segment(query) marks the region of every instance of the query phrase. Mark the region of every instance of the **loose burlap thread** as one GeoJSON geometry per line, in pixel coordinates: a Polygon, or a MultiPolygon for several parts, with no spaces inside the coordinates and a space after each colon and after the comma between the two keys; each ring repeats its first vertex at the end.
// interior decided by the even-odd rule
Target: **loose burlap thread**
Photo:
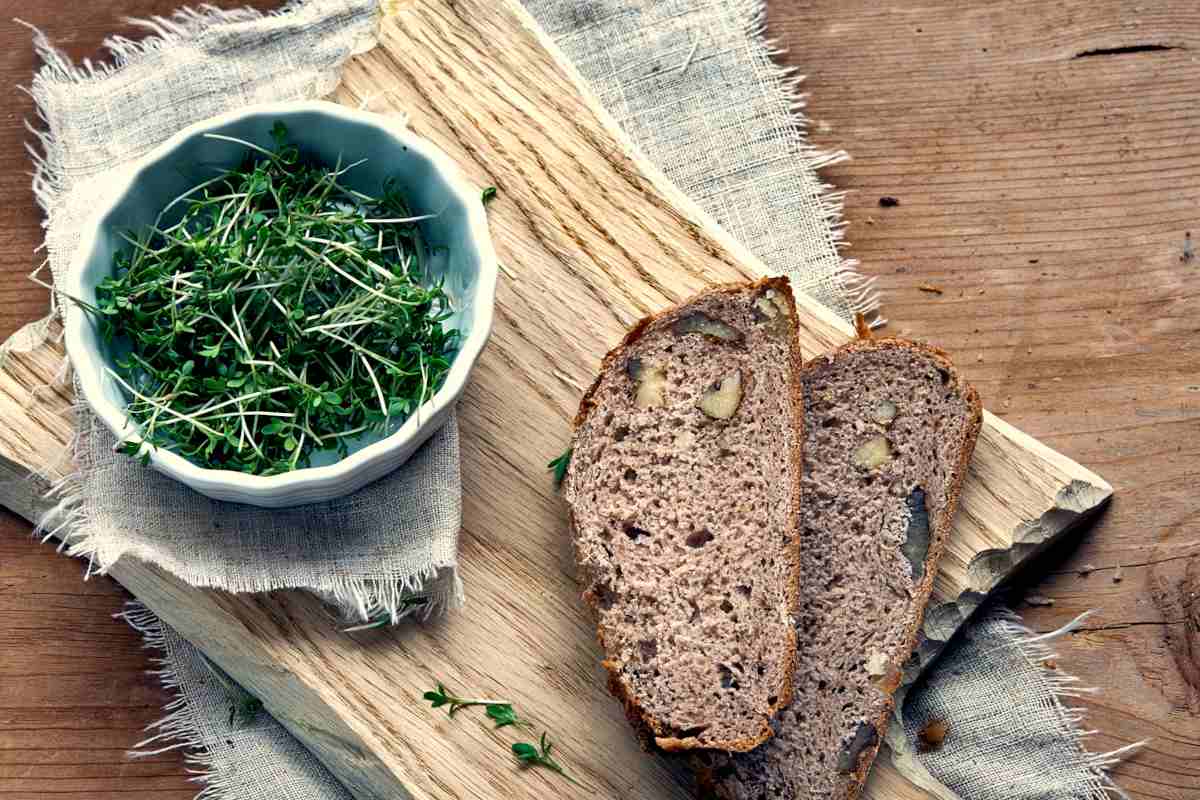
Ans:
{"type": "MultiPolygon", "coordinates": [[[[528,0],[527,6],[569,56],[634,142],[676,183],[763,261],[845,317],[876,305],[871,287],[841,255],[840,196],[820,181],[815,171],[845,154],[816,152],[807,142],[796,78],[774,64],[772,47],[763,37],[761,2],[708,0],[528,0]]],[[[47,243],[52,271],[59,272],[73,250],[86,209],[72,197],[102,197],[105,171],[140,154],[187,122],[250,102],[323,96],[333,88],[341,61],[373,44],[374,1],[307,0],[272,15],[202,9],[146,22],[154,37],[141,42],[113,39],[114,67],[72,66],[40,36],[36,42],[46,64],[32,85],[46,127],[35,189],[47,213],[47,243]],[[105,121],[81,123],[98,108],[112,109],[105,121]]],[[[94,491],[120,492],[132,477],[139,491],[174,491],[116,461],[87,411],[80,409],[82,474],[69,484],[54,523],[74,553],[92,558],[98,570],[127,554],[162,563],[191,582],[243,591],[292,585],[331,593],[361,616],[385,607],[423,580],[449,605],[459,597],[450,530],[458,527],[457,431],[450,424],[409,467],[455,491],[439,493],[430,517],[406,529],[406,519],[393,519],[377,532],[350,524],[353,543],[384,557],[428,534],[416,569],[374,571],[324,528],[336,530],[357,512],[349,506],[312,509],[307,517],[339,520],[332,525],[247,517],[245,509],[185,503],[182,515],[151,508],[109,537],[105,521],[128,510],[119,500],[97,502],[94,491]],[[282,552],[306,551],[297,564],[279,564],[278,551],[238,536],[257,524],[287,543],[282,552]],[[215,522],[231,528],[191,557],[188,530],[215,522]],[[304,565],[356,576],[334,587],[304,578],[304,565]]],[[[909,693],[905,717],[890,738],[902,751],[929,718],[954,719],[945,749],[917,757],[924,780],[939,798],[970,800],[1096,799],[1116,790],[1104,773],[1119,754],[1089,756],[1080,744],[1079,714],[1065,704],[1080,691],[1068,678],[1050,676],[1038,666],[1046,642],[1003,615],[982,620],[950,648],[929,678],[909,693]]],[[[141,752],[186,747],[204,788],[201,795],[222,800],[342,800],[351,796],[284,728],[264,713],[245,723],[231,713],[244,698],[216,675],[201,653],[136,604],[123,615],[162,653],[157,674],[178,695],[141,752]]],[[[381,500],[365,489],[360,510],[381,500]]]]}

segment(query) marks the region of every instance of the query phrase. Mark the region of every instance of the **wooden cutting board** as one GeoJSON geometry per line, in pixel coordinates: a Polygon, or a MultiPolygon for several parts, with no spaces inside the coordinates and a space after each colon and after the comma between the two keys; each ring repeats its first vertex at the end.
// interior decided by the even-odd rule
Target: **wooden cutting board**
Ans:
{"type": "MultiPolygon", "coordinates": [[[[514,0],[413,0],[384,23],[379,47],[348,62],[336,101],[410,115],[412,128],[445,149],[478,185],[500,188],[488,216],[502,266],[493,336],[460,407],[465,499],[460,565],[468,596],[467,608],[427,625],[347,635],[315,598],[296,591],[240,597],[189,587],[159,569],[128,559],[110,573],[250,690],[361,798],[533,797],[680,798],[689,796],[687,782],[667,760],[640,753],[618,706],[607,694],[591,621],[579,599],[562,508],[544,464],[563,450],[578,400],[603,355],[635,319],[688,296],[708,283],[760,276],[764,268],[636,153],[561,55],[514,0]],[[577,787],[546,771],[520,772],[508,751],[518,733],[493,730],[470,710],[451,720],[419,698],[438,681],[469,695],[503,697],[552,734],[560,761],[581,783],[577,787]]],[[[1100,509],[1112,492],[1102,479],[988,413],[976,450],[950,545],[939,574],[920,649],[922,664],[929,661],[989,590],[1100,509]]],[[[68,389],[35,389],[52,382],[62,355],[58,345],[16,349],[0,380],[0,501],[33,521],[50,509],[44,485],[70,470],[68,448],[73,432],[68,389]]],[[[809,357],[849,339],[850,327],[814,302],[801,302],[802,348],[809,357]]],[[[912,783],[920,778],[884,758],[877,764],[867,794],[881,800],[932,796],[912,783]]]]}

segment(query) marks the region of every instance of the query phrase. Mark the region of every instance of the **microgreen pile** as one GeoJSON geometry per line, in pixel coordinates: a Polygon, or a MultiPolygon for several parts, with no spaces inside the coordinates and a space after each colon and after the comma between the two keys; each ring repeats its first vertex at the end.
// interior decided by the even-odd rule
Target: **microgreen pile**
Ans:
{"type": "MultiPolygon", "coordinates": [[[[126,234],[130,247],[117,257],[113,276],[99,283],[95,308],[106,336],[129,342],[111,373],[130,397],[128,412],[149,445],[174,451],[200,466],[270,476],[310,465],[315,451],[332,449],[344,456],[357,436],[390,430],[415,412],[442,385],[458,343],[458,332],[444,324],[451,312],[449,297],[427,273],[429,258],[414,218],[394,182],[375,198],[346,187],[342,176],[363,162],[331,166],[307,162],[276,122],[272,149],[230,139],[248,149],[242,166],[206,180],[174,200],[142,235],[126,234]]],[[[131,455],[149,452],[129,441],[121,448],[131,455]]]]}

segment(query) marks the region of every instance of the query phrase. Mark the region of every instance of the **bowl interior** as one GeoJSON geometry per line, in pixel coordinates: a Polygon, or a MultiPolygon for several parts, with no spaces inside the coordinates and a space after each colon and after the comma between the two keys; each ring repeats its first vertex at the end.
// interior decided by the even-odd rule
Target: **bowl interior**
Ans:
{"type": "MultiPolygon", "coordinates": [[[[401,139],[386,127],[314,111],[254,114],[205,131],[233,137],[267,148],[272,147],[271,127],[279,120],[287,127],[289,142],[299,147],[303,158],[331,166],[367,159],[339,178],[344,185],[375,197],[382,193],[386,181],[393,179],[415,215],[434,215],[418,223],[429,256],[426,261],[432,279],[441,279],[454,311],[447,325],[459,329],[462,343],[471,338],[483,259],[472,236],[467,203],[478,203],[478,198],[457,190],[435,162],[438,157],[426,143],[408,136],[401,139]]],[[[247,154],[245,146],[196,133],[134,176],[129,188],[100,222],[94,244],[75,287],[84,301],[94,303],[97,283],[113,273],[115,255],[130,247],[121,233],[137,234],[155,222],[164,206],[195,185],[241,163],[247,154]]],[[[81,336],[83,345],[111,367],[125,345],[119,338],[106,343],[91,315],[81,315],[86,319],[81,336]]],[[[124,409],[129,401],[122,387],[105,372],[98,380],[103,397],[114,407],[124,409]]],[[[387,430],[364,435],[349,443],[351,454],[394,433],[403,424],[398,420],[387,430]]],[[[341,459],[333,449],[313,453],[312,466],[322,466],[341,459]]],[[[443,385],[456,384],[456,372],[471,366],[456,358],[443,385]]],[[[174,223],[183,209],[179,204],[174,219],[163,219],[164,224],[174,223]]]]}

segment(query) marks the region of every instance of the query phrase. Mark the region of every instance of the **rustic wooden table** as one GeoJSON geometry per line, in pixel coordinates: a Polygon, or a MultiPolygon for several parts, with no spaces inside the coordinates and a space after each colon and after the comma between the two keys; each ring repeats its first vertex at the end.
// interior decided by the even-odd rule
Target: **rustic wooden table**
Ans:
{"type": "MultiPolygon", "coordinates": [[[[1095,750],[1153,737],[1150,746],[1118,771],[1132,797],[1184,800],[1200,793],[1200,542],[1200,505],[1195,490],[1200,452],[1200,325],[1194,313],[1200,278],[1200,257],[1185,257],[1185,232],[1200,224],[1200,111],[1195,87],[1200,86],[1200,17],[1192,3],[946,3],[880,11],[877,4],[773,1],[768,26],[808,81],[813,138],[821,146],[847,148],[856,158],[825,173],[837,187],[854,190],[846,204],[854,255],[880,283],[891,330],[940,343],[955,352],[993,411],[1105,476],[1117,489],[1113,507],[1079,547],[1048,562],[1034,589],[1055,605],[1021,609],[1032,626],[1048,631],[1086,608],[1099,609],[1085,630],[1061,644],[1059,665],[1106,691],[1086,701],[1095,750]],[[880,208],[884,194],[900,199],[897,207],[880,208]],[[921,282],[939,286],[941,295],[920,291],[921,282]]],[[[110,617],[127,596],[107,578],[81,583],[81,567],[28,538],[28,525],[9,515],[0,520],[0,798],[87,797],[185,798],[194,794],[178,754],[130,764],[122,756],[167,699],[144,671],[150,665],[137,636],[110,617]]],[[[23,119],[33,114],[29,97],[10,88],[0,122],[0,149],[10,165],[0,182],[0,339],[46,311],[45,295],[26,281],[41,234],[25,168],[23,119]]],[[[44,28],[72,57],[94,56],[100,38],[121,28],[120,17],[169,12],[179,0],[108,0],[80,5],[3,2],[0,20],[17,16],[44,28]]],[[[0,86],[27,82],[35,66],[26,28],[0,25],[0,86]]]]}

